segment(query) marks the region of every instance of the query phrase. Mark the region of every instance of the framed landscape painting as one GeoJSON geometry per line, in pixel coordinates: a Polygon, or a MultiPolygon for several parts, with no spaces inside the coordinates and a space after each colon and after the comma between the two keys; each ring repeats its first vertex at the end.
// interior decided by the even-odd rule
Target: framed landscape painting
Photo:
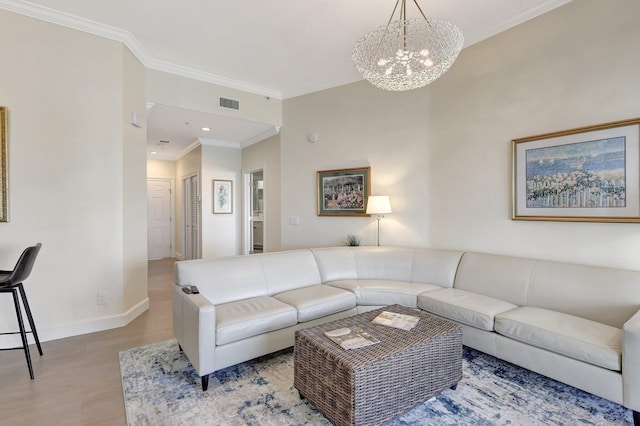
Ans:
{"type": "Polygon", "coordinates": [[[367,199],[370,194],[370,167],[358,168],[318,171],[317,176],[318,200],[318,216],[366,216],[366,205],[367,199]]]}
{"type": "Polygon", "coordinates": [[[640,118],[512,140],[513,160],[513,220],[574,221],[619,222],[640,222],[640,118]]]}
{"type": "Polygon", "coordinates": [[[213,214],[231,214],[233,211],[233,182],[230,180],[213,180],[213,214]]]}

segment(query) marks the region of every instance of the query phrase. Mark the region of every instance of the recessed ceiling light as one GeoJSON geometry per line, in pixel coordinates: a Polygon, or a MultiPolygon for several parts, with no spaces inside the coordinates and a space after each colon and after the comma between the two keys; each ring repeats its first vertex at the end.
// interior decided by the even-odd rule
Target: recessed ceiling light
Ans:
{"type": "Polygon", "coordinates": [[[202,127],[201,130],[204,131],[210,131],[211,129],[207,127],[202,127]]]}
{"type": "Polygon", "coordinates": [[[155,151],[151,151],[150,153],[151,155],[155,155],[158,153],[155,151]]]}

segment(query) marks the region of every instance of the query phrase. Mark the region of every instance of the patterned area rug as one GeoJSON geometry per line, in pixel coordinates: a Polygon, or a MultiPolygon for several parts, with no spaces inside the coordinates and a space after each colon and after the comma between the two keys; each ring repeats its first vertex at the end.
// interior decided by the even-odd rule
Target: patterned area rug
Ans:
{"type": "MultiPolygon", "coordinates": [[[[225,369],[211,375],[208,392],[202,392],[199,377],[173,339],[120,352],[119,356],[128,425],[331,425],[309,402],[300,400],[297,390],[293,386],[293,357],[291,349],[266,356],[225,369]]],[[[632,413],[624,407],[465,347],[463,355],[463,377],[456,390],[447,390],[390,422],[388,426],[416,425],[633,425],[632,413]]]]}

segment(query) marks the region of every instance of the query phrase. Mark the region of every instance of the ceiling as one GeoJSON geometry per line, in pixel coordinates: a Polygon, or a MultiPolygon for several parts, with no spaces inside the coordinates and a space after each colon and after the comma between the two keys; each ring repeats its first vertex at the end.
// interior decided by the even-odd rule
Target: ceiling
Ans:
{"type": "Polygon", "coordinates": [[[167,160],[176,160],[200,144],[236,148],[243,148],[277,134],[279,130],[278,126],[235,118],[189,110],[181,108],[156,104],[147,104],[147,148],[148,158],[167,160]],[[208,132],[202,128],[209,128],[208,132]]]}
{"type": "MultiPolygon", "coordinates": [[[[361,80],[350,58],[353,45],[362,35],[386,23],[395,4],[394,0],[275,0],[267,1],[245,0],[220,1],[212,0],[120,0],[98,1],[76,0],[0,0],[1,8],[122,41],[147,67],[279,99],[284,99],[361,80]]],[[[421,0],[420,5],[428,16],[447,20],[457,25],[464,34],[466,47],[569,2],[565,0],[421,0]]],[[[240,120],[217,117],[217,127],[207,134],[185,129],[184,122],[195,123],[205,118],[197,114],[192,117],[173,111],[180,116],[169,131],[168,111],[156,105],[151,109],[147,124],[149,134],[153,134],[149,149],[157,145],[159,139],[191,138],[191,144],[199,138],[239,143],[254,139],[264,132],[269,133],[268,126],[262,128],[256,123],[244,123],[240,120]]],[[[412,2],[408,1],[407,16],[417,18],[418,12],[412,2]]]]}

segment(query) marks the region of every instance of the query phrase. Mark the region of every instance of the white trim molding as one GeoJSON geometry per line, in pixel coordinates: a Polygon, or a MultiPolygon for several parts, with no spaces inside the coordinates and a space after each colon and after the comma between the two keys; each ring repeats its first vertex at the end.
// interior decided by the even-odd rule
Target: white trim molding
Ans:
{"type": "Polygon", "coordinates": [[[226,148],[237,149],[241,149],[240,143],[236,142],[225,141],[203,138],[198,138],[197,142],[204,146],[213,146],[226,148]]]}
{"type": "MultiPolygon", "coordinates": [[[[91,333],[117,328],[124,327],[143,313],[149,309],[149,299],[146,298],[137,304],[124,313],[100,318],[94,320],[45,329],[38,328],[38,334],[41,342],[49,341],[91,333]]],[[[20,347],[22,343],[19,335],[5,335],[0,340],[0,348],[5,348],[20,347]]],[[[28,334],[29,345],[35,343],[31,334],[28,334]]]]}
{"type": "Polygon", "coordinates": [[[145,67],[156,70],[180,76],[242,91],[281,100],[283,95],[279,91],[254,85],[244,82],[205,72],[160,60],[147,56],[142,46],[130,32],[52,9],[21,0],[0,0],[0,8],[12,12],[102,37],[123,43],[140,61],[145,67]]]}
{"type": "Polygon", "coordinates": [[[262,141],[268,138],[280,133],[281,126],[276,125],[266,129],[258,134],[253,136],[252,137],[241,142],[240,145],[243,148],[254,144],[262,141]]]}

